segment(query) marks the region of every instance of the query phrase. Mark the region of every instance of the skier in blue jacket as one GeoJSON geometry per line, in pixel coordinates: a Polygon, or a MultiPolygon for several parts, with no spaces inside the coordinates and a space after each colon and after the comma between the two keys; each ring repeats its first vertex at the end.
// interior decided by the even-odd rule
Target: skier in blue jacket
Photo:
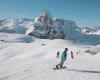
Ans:
{"type": "Polygon", "coordinates": [[[60,65],[60,68],[63,68],[63,65],[67,57],[67,54],[68,48],[65,48],[65,49],[61,55],[61,60],[59,64],[57,65],[56,66],[56,67],[58,70],[60,65]]]}

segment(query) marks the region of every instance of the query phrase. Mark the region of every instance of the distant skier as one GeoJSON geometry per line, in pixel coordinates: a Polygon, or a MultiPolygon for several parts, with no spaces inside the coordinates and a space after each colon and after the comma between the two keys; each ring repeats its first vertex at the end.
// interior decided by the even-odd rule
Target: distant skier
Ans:
{"type": "Polygon", "coordinates": [[[77,54],[81,53],[80,52],[80,51],[81,50],[77,51],[77,54]]]}
{"type": "Polygon", "coordinates": [[[69,53],[71,54],[71,58],[74,59],[74,56],[72,51],[69,53]]]}
{"type": "Polygon", "coordinates": [[[56,59],[57,57],[58,59],[60,54],[58,50],[56,57],[56,59]]]}
{"type": "Polygon", "coordinates": [[[62,68],[64,68],[63,65],[66,59],[67,55],[68,48],[65,48],[65,49],[61,55],[61,59],[60,63],[56,65],[56,68],[59,69],[59,67],[62,68]]]}
{"type": "Polygon", "coordinates": [[[78,52],[77,50],[77,54],[80,54],[78,52]]]}

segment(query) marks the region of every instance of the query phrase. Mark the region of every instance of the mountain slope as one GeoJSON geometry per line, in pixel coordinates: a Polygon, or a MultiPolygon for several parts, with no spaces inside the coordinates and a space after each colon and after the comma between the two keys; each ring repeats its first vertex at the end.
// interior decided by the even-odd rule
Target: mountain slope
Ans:
{"type": "Polygon", "coordinates": [[[33,24],[33,20],[25,18],[21,18],[23,19],[6,19],[0,20],[0,32],[14,33],[18,33],[25,34],[27,29],[31,27],[33,24]]]}
{"type": "MultiPolygon", "coordinates": [[[[33,37],[31,38],[35,41],[31,43],[15,43],[17,42],[12,43],[4,42],[0,41],[0,80],[99,80],[100,78],[100,64],[98,64],[100,60],[100,47],[99,45],[97,46],[84,45],[76,44],[72,42],[60,39],[52,40],[44,39],[40,39],[33,37]],[[58,65],[59,59],[56,59],[56,53],[59,49],[60,53],[64,50],[65,47],[69,48],[67,60],[64,65],[68,67],[66,68],[68,69],[55,71],[52,69],[57,63],[58,65]],[[85,51],[89,49],[91,50],[96,49],[94,50],[98,52],[97,53],[96,55],[92,55],[85,52],[85,51]],[[70,55],[70,51],[72,51],[74,52],[75,60],[71,59],[70,55]],[[78,50],[79,54],[77,56],[77,52],[78,50]]],[[[7,38],[4,39],[7,40],[13,36],[20,36],[20,35],[9,34],[9,37],[7,38]]],[[[4,34],[0,35],[0,36],[1,37],[4,34]]],[[[21,35],[22,36],[24,36],[25,35],[21,35]]]]}

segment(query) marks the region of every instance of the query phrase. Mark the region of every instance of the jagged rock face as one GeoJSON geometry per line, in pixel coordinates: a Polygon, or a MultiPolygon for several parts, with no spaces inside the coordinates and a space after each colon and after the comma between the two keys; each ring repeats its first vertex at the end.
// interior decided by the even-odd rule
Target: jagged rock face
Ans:
{"type": "Polygon", "coordinates": [[[44,26],[48,25],[52,25],[53,21],[53,17],[50,13],[49,11],[43,10],[38,18],[38,21],[42,22],[44,26]]]}
{"type": "Polygon", "coordinates": [[[55,20],[54,20],[52,15],[51,15],[49,11],[45,10],[43,10],[39,16],[35,19],[34,26],[35,27],[33,31],[28,34],[33,35],[37,37],[42,38],[55,39],[59,38],[62,39],[65,37],[63,30],[60,28],[62,26],[58,27],[56,27],[60,24],[55,25],[55,20]]]}

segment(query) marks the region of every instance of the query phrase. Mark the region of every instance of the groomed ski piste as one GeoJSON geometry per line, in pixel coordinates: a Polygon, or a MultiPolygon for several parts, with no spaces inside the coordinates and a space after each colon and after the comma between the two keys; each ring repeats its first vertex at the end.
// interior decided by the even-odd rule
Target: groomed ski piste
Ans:
{"type": "Polygon", "coordinates": [[[100,45],[93,46],[91,45],[79,44],[71,42],[71,41],[59,39],[52,40],[46,39],[40,39],[33,37],[27,36],[23,34],[18,34],[4,33],[0,33],[0,72],[0,80],[100,80],[100,45]],[[56,66],[55,65],[59,63],[60,59],[57,59],[56,56],[57,51],[61,52],[60,53],[65,49],[63,48],[68,48],[68,56],[66,61],[64,65],[64,66],[68,67],[65,69],[56,70],[51,69],[56,66]],[[87,50],[93,50],[97,52],[97,54],[93,55],[90,54],[85,52],[87,50]],[[73,51],[74,53],[74,59],[71,59],[70,55],[70,51],[73,51]],[[30,42],[31,40],[31,43],[27,43],[30,42]],[[78,55],[77,53],[78,50],[78,55]]]}

